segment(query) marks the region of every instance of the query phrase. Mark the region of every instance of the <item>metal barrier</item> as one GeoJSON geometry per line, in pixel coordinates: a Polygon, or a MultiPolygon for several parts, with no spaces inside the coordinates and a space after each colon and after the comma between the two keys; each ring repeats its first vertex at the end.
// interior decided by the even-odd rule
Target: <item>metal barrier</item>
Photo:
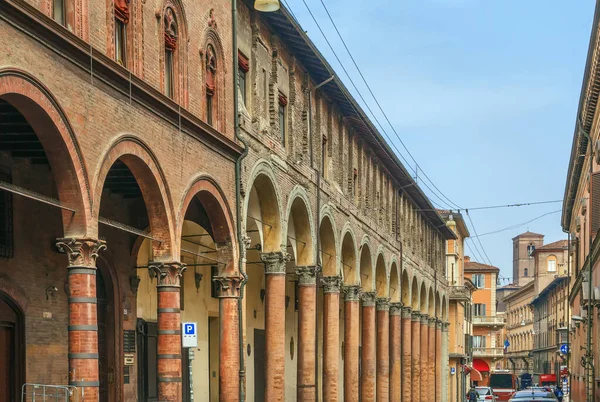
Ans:
{"type": "Polygon", "coordinates": [[[78,388],[74,386],[51,385],[27,383],[22,386],[21,398],[21,402],[77,402],[83,399],[83,389],[79,392],[78,388]]]}

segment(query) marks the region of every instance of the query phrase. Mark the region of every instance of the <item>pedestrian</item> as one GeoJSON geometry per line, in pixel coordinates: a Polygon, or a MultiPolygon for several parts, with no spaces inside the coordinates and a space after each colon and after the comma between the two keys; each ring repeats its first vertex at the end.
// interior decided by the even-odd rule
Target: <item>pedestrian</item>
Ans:
{"type": "Polygon", "coordinates": [[[478,398],[478,394],[474,386],[471,386],[470,390],[468,394],[468,402],[477,402],[478,398]]]}
{"type": "Polygon", "coordinates": [[[564,394],[561,387],[560,382],[555,388],[554,393],[557,398],[559,402],[562,402],[563,400],[564,394]]]}

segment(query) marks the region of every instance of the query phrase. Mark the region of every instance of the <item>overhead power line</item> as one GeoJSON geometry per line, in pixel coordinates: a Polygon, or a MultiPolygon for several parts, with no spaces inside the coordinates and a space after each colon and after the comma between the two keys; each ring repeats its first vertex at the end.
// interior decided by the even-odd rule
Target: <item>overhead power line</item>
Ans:
{"type": "Polygon", "coordinates": [[[493,265],[487,253],[484,248],[482,243],[477,234],[477,232],[471,217],[467,209],[467,216],[470,222],[476,237],[477,241],[481,247],[488,263],[491,265],[493,265]]]}
{"type": "Polygon", "coordinates": [[[471,236],[474,237],[481,237],[485,236],[499,233],[517,228],[525,225],[535,221],[549,215],[555,214],[562,211],[562,209],[561,209],[553,211],[549,212],[548,212],[534,218],[528,221],[510,226],[505,228],[489,232],[481,234],[482,235],[471,236]]]}

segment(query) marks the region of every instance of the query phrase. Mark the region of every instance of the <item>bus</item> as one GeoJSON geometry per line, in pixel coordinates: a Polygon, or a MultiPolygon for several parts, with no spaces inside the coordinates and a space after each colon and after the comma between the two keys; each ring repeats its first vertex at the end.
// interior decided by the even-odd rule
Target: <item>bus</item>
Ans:
{"type": "Polygon", "coordinates": [[[489,386],[492,388],[494,393],[497,397],[497,401],[508,401],[515,392],[519,390],[519,382],[518,378],[515,374],[511,374],[508,370],[504,371],[496,371],[491,373],[490,376],[489,386]]]}

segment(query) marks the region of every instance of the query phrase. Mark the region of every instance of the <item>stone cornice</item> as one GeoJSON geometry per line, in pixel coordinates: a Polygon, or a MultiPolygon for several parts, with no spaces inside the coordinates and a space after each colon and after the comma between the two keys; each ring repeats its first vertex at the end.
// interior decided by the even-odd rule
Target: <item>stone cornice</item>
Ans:
{"type": "Polygon", "coordinates": [[[93,78],[102,82],[171,124],[177,128],[181,127],[181,132],[193,137],[233,162],[241,154],[242,150],[240,146],[194,115],[188,109],[180,109],[178,104],[141,79],[97,49],[93,48],[90,44],[58,24],[33,6],[22,0],[5,0],[0,3],[0,19],[22,31],[41,44],[78,67],[88,75],[93,71],[93,78]]]}

